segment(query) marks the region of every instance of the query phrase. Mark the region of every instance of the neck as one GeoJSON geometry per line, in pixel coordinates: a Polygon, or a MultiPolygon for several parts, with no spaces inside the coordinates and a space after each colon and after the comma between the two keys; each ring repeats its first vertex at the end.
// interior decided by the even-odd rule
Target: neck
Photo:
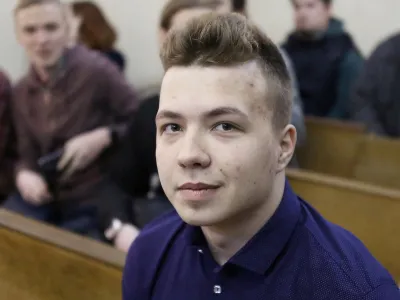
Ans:
{"type": "Polygon", "coordinates": [[[256,207],[253,207],[245,211],[241,211],[240,214],[230,220],[218,225],[201,227],[208,244],[214,258],[219,265],[223,265],[241,249],[245,246],[250,239],[265,225],[275,212],[279,205],[282,199],[284,190],[285,180],[284,172],[281,172],[276,179],[276,181],[268,198],[256,207]]]}
{"type": "Polygon", "coordinates": [[[61,67],[63,59],[63,57],[61,57],[57,62],[57,63],[52,66],[48,67],[44,67],[40,68],[41,67],[36,67],[34,68],[37,74],[42,82],[47,83],[53,79],[58,73],[61,67]]]}

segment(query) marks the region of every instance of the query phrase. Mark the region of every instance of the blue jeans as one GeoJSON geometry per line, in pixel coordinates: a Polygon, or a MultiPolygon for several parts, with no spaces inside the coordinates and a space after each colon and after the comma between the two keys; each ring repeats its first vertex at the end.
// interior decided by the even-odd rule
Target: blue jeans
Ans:
{"type": "Polygon", "coordinates": [[[4,202],[3,207],[8,210],[36,220],[50,224],[72,232],[90,237],[97,240],[104,241],[103,234],[98,228],[96,218],[97,211],[96,207],[90,204],[82,204],[66,209],[64,206],[61,210],[57,202],[53,202],[38,206],[33,205],[24,200],[21,195],[17,193],[11,196],[4,202]]]}

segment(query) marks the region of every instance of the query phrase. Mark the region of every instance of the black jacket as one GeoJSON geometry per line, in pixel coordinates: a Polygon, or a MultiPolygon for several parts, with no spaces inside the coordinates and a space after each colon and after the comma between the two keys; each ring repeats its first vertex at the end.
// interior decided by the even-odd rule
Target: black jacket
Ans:
{"type": "Polygon", "coordinates": [[[351,103],[352,105],[352,119],[365,123],[369,130],[377,134],[395,137],[400,137],[400,33],[389,38],[380,44],[374,51],[366,63],[356,84],[351,103]]]}

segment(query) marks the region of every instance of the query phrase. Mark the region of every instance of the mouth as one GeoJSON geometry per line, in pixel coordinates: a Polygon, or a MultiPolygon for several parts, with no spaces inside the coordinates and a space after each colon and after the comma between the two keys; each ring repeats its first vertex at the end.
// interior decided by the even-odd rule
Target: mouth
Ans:
{"type": "Polygon", "coordinates": [[[204,183],[186,183],[180,186],[179,185],[178,191],[184,200],[191,201],[203,201],[210,200],[221,186],[221,185],[208,184],[204,183]]]}

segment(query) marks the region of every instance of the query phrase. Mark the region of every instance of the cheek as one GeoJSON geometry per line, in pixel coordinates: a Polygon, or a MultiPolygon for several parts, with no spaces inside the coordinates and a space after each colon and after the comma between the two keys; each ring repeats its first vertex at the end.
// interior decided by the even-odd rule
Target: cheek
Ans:
{"type": "Polygon", "coordinates": [[[258,143],[258,141],[253,141],[252,143],[248,143],[244,148],[243,143],[241,147],[235,147],[229,151],[226,151],[226,155],[223,156],[223,166],[220,170],[224,175],[228,177],[233,181],[240,181],[246,184],[256,184],[257,178],[268,175],[275,164],[274,162],[275,156],[269,143],[258,143]]]}
{"type": "Polygon", "coordinates": [[[165,148],[161,148],[157,147],[155,155],[156,157],[157,166],[160,177],[166,177],[165,173],[166,174],[172,170],[171,166],[174,162],[172,157],[168,151],[167,152],[165,148]]]}

